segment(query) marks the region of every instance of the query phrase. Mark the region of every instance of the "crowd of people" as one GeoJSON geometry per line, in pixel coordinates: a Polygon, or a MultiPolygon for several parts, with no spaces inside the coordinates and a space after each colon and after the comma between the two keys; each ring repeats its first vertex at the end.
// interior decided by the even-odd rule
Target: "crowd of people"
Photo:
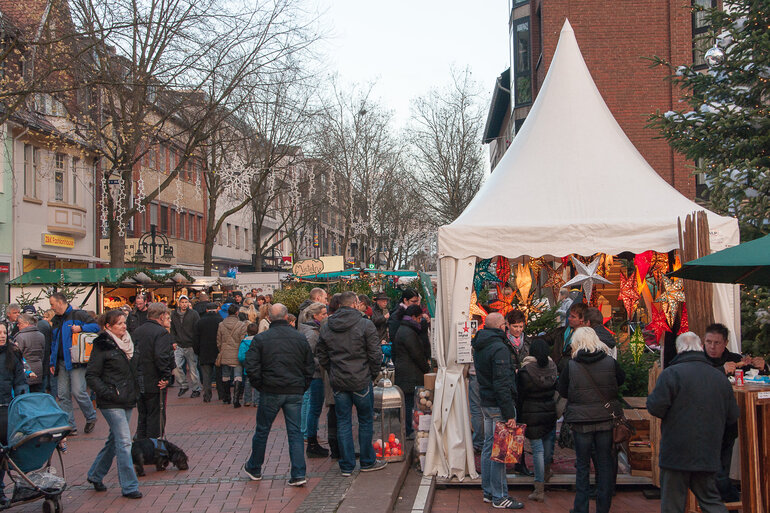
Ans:
{"type": "MultiPolygon", "coordinates": [[[[562,430],[571,433],[575,451],[576,491],[572,513],[587,513],[591,496],[596,497],[597,513],[610,512],[618,468],[618,448],[613,436],[615,420],[620,414],[619,389],[626,376],[616,359],[615,340],[604,326],[602,313],[580,301],[573,301],[564,311],[564,324],[533,339],[524,334],[526,318],[522,312],[491,313],[473,339],[474,361],[469,370],[469,397],[474,450],[480,455],[483,500],[500,509],[521,509],[525,504],[507,493],[506,465],[491,460],[496,422],[526,424],[525,435],[531,445],[534,467],[534,491],[527,497],[534,501],[544,501],[545,485],[551,477],[557,421],[563,419],[562,430]],[[588,484],[592,462],[596,476],[594,489],[588,484]]],[[[683,512],[688,488],[693,491],[703,512],[727,512],[724,503],[739,500],[739,494],[729,477],[734,443],[737,435],[738,408],[728,378],[739,367],[769,372],[765,359],[732,353],[726,349],[729,333],[725,326],[717,323],[706,327],[703,343],[697,334],[688,331],[667,342],[671,355],[647,403],[649,413],[662,419],[662,438],[660,453],[662,512],[683,512]]],[[[532,474],[525,465],[517,464],[515,472],[532,474]]]]}
{"type": "MultiPolygon", "coordinates": [[[[279,410],[284,413],[291,465],[290,486],[306,484],[305,458],[337,458],[342,476],[351,476],[358,456],[361,472],[381,470],[386,462],[377,459],[372,445],[374,416],[373,385],[383,369],[383,349],[394,343],[395,380],[410,397],[429,369],[430,351],[427,323],[417,292],[405,289],[401,302],[390,312],[387,294],[378,294],[373,300],[350,291],[328,296],[326,290],[315,287],[294,317],[283,304],[272,304],[272,297],[234,291],[223,303],[212,302],[204,292],[193,301],[185,294],[178,296],[173,309],[140,293],[134,298],[134,305],[107,311],[97,320],[93,313],[72,307],[64,294],[55,291],[49,298],[50,308],[38,321],[35,308],[9,304],[0,332],[0,437],[5,443],[4,420],[9,402],[16,395],[28,392],[47,392],[56,396],[62,409],[69,415],[69,438],[78,434],[74,413],[75,403],[85,416],[84,433],[94,432],[98,409],[109,427],[109,436],[88,472],[87,480],[99,493],[108,489],[103,480],[115,460],[121,492],[127,498],[142,498],[131,454],[132,441],[163,439],[166,425],[166,397],[169,387],[176,386],[178,396],[212,402],[215,389],[218,400],[235,408],[257,406],[252,451],[243,468],[249,479],[260,480],[268,435],[279,410]],[[73,337],[80,333],[95,333],[88,362],[73,357],[73,337]],[[326,405],[328,449],[318,440],[319,419],[326,405]],[[356,410],[360,451],[354,447],[352,414],[356,410]],[[137,428],[132,436],[129,422],[136,408],[137,428]]],[[[66,451],[66,438],[60,445],[66,451]]]]}
{"type": "MultiPolygon", "coordinates": [[[[0,440],[5,441],[7,406],[13,396],[29,391],[53,393],[69,417],[72,437],[78,433],[74,415],[75,404],[83,411],[85,434],[94,431],[98,408],[109,427],[109,436],[86,476],[96,491],[105,491],[104,477],[116,459],[121,493],[128,498],[142,497],[131,457],[132,440],[164,438],[166,393],[173,384],[179,396],[211,403],[215,389],[218,400],[235,408],[257,406],[251,454],[242,468],[251,480],[261,480],[268,436],[279,410],[285,419],[291,465],[289,486],[306,484],[306,458],[336,458],[343,477],[351,475],[358,461],[363,472],[380,470],[386,463],[377,459],[372,443],[374,416],[373,385],[390,359],[394,368],[394,382],[404,391],[406,419],[412,419],[414,392],[430,368],[429,320],[417,292],[406,288],[392,311],[385,293],[370,298],[348,291],[329,296],[323,288],[313,288],[296,317],[270,297],[234,292],[223,303],[211,302],[203,292],[193,302],[185,294],[177,298],[175,310],[140,293],[132,307],[108,311],[97,321],[91,313],[72,307],[61,292],[50,295],[50,309],[38,317],[34,308],[10,304],[0,328],[0,440]],[[73,360],[73,334],[97,333],[88,363],[73,360]],[[320,416],[326,406],[327,448],[318,437],[320,416]],[[358,419],[358,454],[353,437],[353,408],[358,419]],[[137,411],[137,428],[132,437],[129,426],[134,407],[137,411]]],[[[508,494],[506,466],[490,459],[496,422],[524,423],[532,451],[534,473],[522,462],[514,471],[534,476],[534,488],[528,499],[543,502],[553,460],[557,421],[562,418],[574,441],[576,474],[575,513],[586,513],[592,492],[600,513],[610,511],[617,470],[617,448],[613,438],[615,406],[625,375],[615,358],[614,339],[604,326],[601,312],[577,300],[564,310],[564,325],[535,337],[526,336],[526,316],[516,308],[504,315],[493,311],[473,339],[473,364],[469,368],[469,397],[474,450],[480,455],[483,499],[497,509],[521,509],[525,504],[508,494]],[[592,462],[597,476],[594,492],[588,484],[592,462]]],[[[727,351],[728,330],[722,324],[712,324],[704,334],[704,342],[692,331],[680,335],[647,405],[650,413],[662,419],[661,484],[663,511],[683,511],[687,488],[693,491],[704,512],[725,511],[723,502],[737,499],[738,492],[728,476],[737,429],[737,407],[727,377],[738,368],[768,370],[765,360],[727,351]],[[705,426],[695,433],[691,425],[705,426]]],[[[406,424],[407,439],[414,437],[410,421],[406,424]]],[[[0,502],[5,500],[0,473],[0,502]]]]}

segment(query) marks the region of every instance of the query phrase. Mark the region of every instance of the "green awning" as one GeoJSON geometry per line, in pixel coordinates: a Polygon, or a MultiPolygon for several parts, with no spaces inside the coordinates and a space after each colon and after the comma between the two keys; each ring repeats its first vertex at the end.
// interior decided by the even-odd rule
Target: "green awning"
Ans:
{"type": "Polygon", "coordinates": [[[61,283],[69,285],[80,285],[101,283],[116,284],[160,284],[164,283],[175,284],[182,284],[191,283],[192,278],[186,271],[179,269],[156,269],[152,270],[135,268],[79,268],[75,269],[48,270],[41,269],[30,271],[10,281],[8,285],[17,286],[44,285],[55,285],[61,283]]]}
{"type": "Polygon", "coordinates": [[[669,274],[669,276],[700,281],[719,283],[738,283],[746,285],[770,285],[770,235],[761,238],[731,247],[686,263],[678,270],[669,274]]]}

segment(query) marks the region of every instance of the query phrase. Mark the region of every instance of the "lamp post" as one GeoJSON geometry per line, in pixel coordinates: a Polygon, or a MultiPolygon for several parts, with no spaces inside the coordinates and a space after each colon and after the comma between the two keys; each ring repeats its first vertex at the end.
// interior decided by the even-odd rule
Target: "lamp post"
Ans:
{"type": "Polygon", "coordinates": [[[156,224],[151,224],[149,233],[144,233],[140,238],[137,245],[137,259],[143,259],[149,250],[151,254],[151,262],[154,267],[156,263],[156,255],[159,248],[162,248],[162,258],[168,262],[173,257],[173,248],[170,244],[168,238],[163,234],[158,234],[156,224]]]}

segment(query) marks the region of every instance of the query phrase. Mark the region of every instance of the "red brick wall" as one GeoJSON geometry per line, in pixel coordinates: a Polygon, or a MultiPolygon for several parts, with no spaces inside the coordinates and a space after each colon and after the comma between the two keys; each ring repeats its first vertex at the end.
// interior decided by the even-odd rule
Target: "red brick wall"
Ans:
{"type": "Polygon", "coordinates": [[[533,70],[539,56],[537,48],[538,34],[536,11],[541,9],[543,32],[543,60],[535,73],[535,95],[543,80],[552,59],[565,18],[569,18],[582,53],[593,78],[606,103],[626,134],[651,166],[667,181],[689,198],[695,198],[695,183],[691,171],[691,164],[680,155],[673,152],[665,140],[656,138],[658,132],[645,127],[649,115],[659,109],[663,112],[680,108],[678,91],[664,78],[669,74],[665,68],[649,68],[650,62],[645,57],[659,56],[676,63],[689,63],[692,59],[691,11],[687,0],[642,0],[638,1],[576,0],[532,0],[531,17],[533,52],[533,70]]]}

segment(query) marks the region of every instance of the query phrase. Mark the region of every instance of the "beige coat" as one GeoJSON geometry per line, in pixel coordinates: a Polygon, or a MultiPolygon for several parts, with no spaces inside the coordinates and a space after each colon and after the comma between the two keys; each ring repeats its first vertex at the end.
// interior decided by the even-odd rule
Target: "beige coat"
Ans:
{"type": "Polygon", "coordinates": [[[217,332],[217,345],[219,352],[218,361],[217,365],[234,367],[240,365],[238,358],[238,352],[241,341],[247,336],[247,322],[239,320],[237,315],[230,315],[219,324],[217,332]]]}

